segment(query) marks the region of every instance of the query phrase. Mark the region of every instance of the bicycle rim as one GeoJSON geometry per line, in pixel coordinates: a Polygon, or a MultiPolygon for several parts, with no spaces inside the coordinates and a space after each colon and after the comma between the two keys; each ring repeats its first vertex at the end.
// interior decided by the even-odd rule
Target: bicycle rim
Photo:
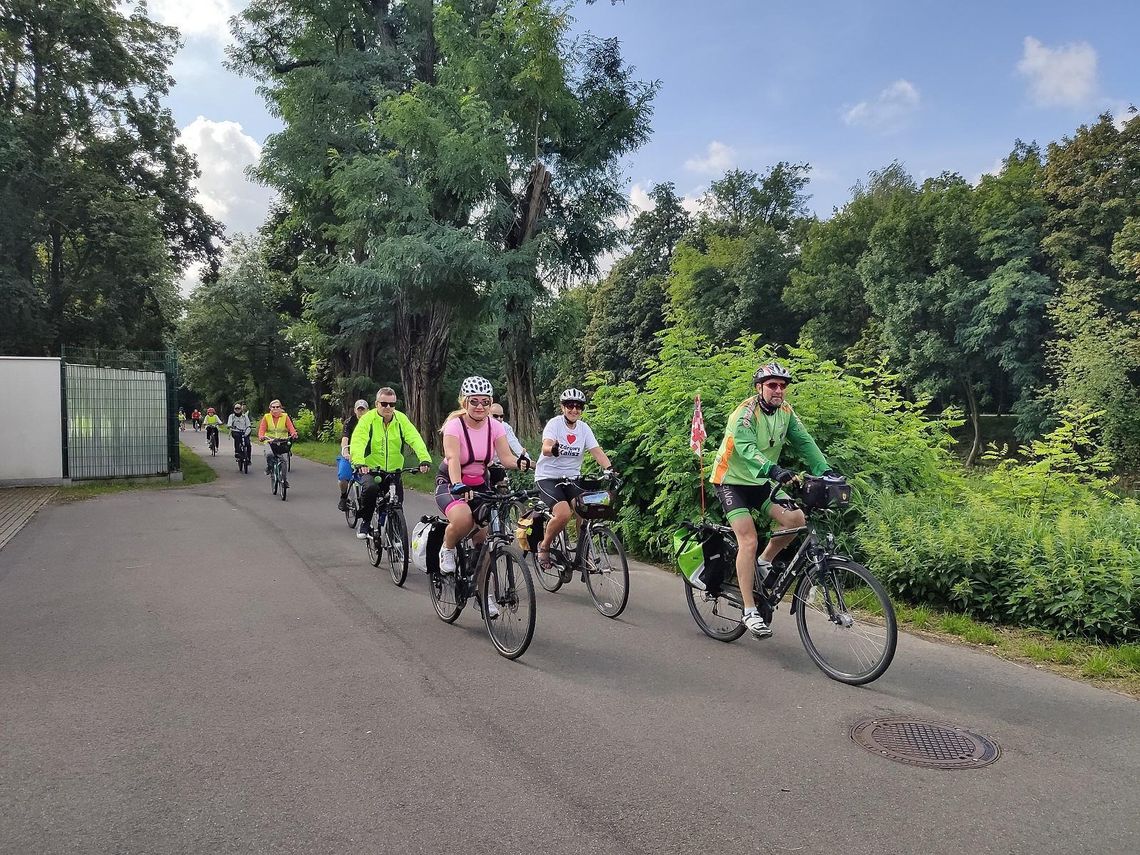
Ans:
{"type": "Polygon", "coordinates": [[[735,641],[745,633],[746,628],[742,622],[742,611],[723,597],[710,596],[705,592],[697,590],[687,583],[683,582],[686,599],[692,617],[704,634],[716,640],[727,643],[735,641]]]}
{"type": "Polygon", "coordinates": [[[809,656],[825,674],[838,681],[859,686],[877,679],[889,668],[897,644],[897,624],[892,604],[881,583],[863,566],[846,558],[830,557],[818,578],[806,574],[797,584],[795,595],[796,620],[801,639],[809,656]]]}
{"type": "Polygon", "coordinates": [[[465,603],[459,601],[457,593],[457,574],[442,575],[437,571],[431,571],[429,578],[429,593],[435,610],[440,619],[447,623],[453,623],[459,616],[465,603]]]}
{"type": "Polygon", "coordinates": [[[536,604],[534,588],[521,551],[515,546],[504,546],[496,549],[484,580],[479,596],[483,607],[485,624],[492,643],[500,654],[509,659],[516,659],[524,653],[533,638],[536,615],[536,604]],[[488,617],[486,605],[489,598],[496,603],[500,614],[494,618],[488,617]]]}
{"type": "Polygon", "coordinates": [[[623,546],[617,536],[608,527],[596,526],[589,529],[588,549],[585,558],[587,587],[597,610],[603,615],[612,619],[618,617],[627,605],[629,593],[629,577],[628,564],[623,546]]]}
{"type": "Polygon", "coordinates": [[[395,510],[390,510],[388,516],[385,527],[385,542],[384,546],[393,582],[399,587],[403,585],[407,577],[409,547],[406,526],[402,514],[395,510]]]}

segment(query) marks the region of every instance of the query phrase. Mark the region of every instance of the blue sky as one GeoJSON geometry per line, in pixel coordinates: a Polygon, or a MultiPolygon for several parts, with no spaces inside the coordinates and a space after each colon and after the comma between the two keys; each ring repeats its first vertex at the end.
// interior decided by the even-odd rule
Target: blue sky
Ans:
{"type": "MultiPolygon", "coordinates": [[[[1130,103],[1140,104],[1140,2],[1073,2],[873,0],[703,0],[629,0],[615,6],[603,0],[592,6],[575,3],[576,29],[621,38],[624,54],[643,79],[660,79],[651,141],[624,164],[635,203],[654,182],[670,180],[692,200],[728,166],[762,170],[782,159],[812,164],[811,208],[823,217],[849,198],[850,187],[868,172],[899,158],[918,179],[951,169],[972,180],[995,167],[1017,138],[1045,143],[1062,138],[1106,109],[1121,117],[1130,103]]],[[[168,99],[187,144],[200,155],[203,197],[232,231],[249,231],[260,223],[271,195],[241,179],[241,170],[256,159],[261,143],[277,126],[250,82],[235,77],[221,67],[226,17],[242,8],[246,0],[150,0],[152,15],[182,28],[186,44],[172,70],[178,82],[168,99]]]]}

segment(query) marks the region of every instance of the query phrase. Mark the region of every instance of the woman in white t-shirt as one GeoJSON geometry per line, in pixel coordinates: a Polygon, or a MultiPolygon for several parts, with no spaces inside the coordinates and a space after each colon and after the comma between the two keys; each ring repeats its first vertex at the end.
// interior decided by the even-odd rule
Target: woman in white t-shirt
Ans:
{"type": "Polygon", "coordinates": [[[552,516],[546,527],[543,540],[537,551],[539,564],[544,570],[551,567],[549,552],[550,543],[565,529],[573,513],[571,503],[582,491],[577,485],[559,483],[567,479],[575,479],[580,475],[583,456],[588,452],[609,475],[613,472],[610,460],[597,442],[592,430],[581,418],[585,405],[585,393],[575,388],[568,388],[560,396],[562,414],[551,419],[544,428],[541,455],[535,467],[536,486],[545,502],[551,508],[552,516]]]}

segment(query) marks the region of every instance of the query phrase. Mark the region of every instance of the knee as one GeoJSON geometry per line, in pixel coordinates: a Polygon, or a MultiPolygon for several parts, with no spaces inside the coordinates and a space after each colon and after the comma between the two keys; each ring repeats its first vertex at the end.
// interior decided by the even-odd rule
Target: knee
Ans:
{"type": "Polygon", "coordinates": [[[563,501],[556,504],[552,512],[553,518],[558,522],[563,524],[567,523],[572,515],[572,512],[569,504],[563,501]]]}
{"type": "Polygon", "coordinates": [[[755,551],[758,544],[758,537],[754,527],[743,531],[737,531],[736,535],[739,551],[744,552],[755,551]]]}

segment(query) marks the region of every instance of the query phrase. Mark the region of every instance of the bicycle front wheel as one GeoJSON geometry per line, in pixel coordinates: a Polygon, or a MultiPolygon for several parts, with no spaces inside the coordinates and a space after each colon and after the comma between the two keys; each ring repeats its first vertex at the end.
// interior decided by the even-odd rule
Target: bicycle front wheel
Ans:
{"type": "Polygon", "coordinates": [[[603,526],[591,526],[588,532],[588,547],[585,559],[586,581],[588,590],[597,610],[603,615],[612,619],[618,617],[627,605],[629,592],[629,577],[628,564],[622,543],[613,531],[603,526]]]}
{"type": "Polygon", "coordinates": [[[810,571],[797,582],[793,601],[799,633],[808,655],[825,674],[838,681],[854,685],[866,684],[880,677],[890,665],[897,645],[897,624],[892,604],[882,584],[863,566],[847,558],[835,556],[827,558],[823,570],[815,577],[810,571]]]}
{"type": "Polygon", "coordinates": [[[280,475],[280,467],[275,463],[272,467],[271,476],[272,490],[272,494],[276,496],[278,494],[280,475]]]}
{"type": "Polygon", "coordinates": [[[409,553],[409,539],[405,521],[401,512],[397,510],[390,510],[385,524],[384,549],[393,582],[398,586],[403,586],[407,576],[409,553]]]}
{"type": "Polygon", "coordinates": [[[479,591],[480,602],[483,606],[484,620],[490,638],[497,651],[507,659],[516,659],[524,653],[533,638],[536,616],[536,604],[534,588],[521,550],[513,544],[496,550],[479,591]],[[490,616],[490,603],[494,603],[498,612],[497,616],[490,616]]]}
{"type": "Polygon", "coordinates": [[[355,528],[358,522],[359,508],[357,501],[357,496],[355,490],[350,486],[346,496],[346,501],[344,513],[346,524],[351,528],[355,528]]]}

